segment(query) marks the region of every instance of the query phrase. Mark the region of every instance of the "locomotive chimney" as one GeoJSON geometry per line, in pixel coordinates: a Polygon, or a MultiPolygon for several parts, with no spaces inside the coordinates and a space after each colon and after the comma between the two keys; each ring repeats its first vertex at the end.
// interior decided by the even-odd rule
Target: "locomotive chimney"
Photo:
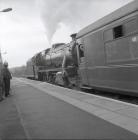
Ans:
{"type": "Polygon", "coordinates": [[[78,34],[75,33],[70,35],[72,39],[72,41],[76,40],[76,35],[78,34]]]}

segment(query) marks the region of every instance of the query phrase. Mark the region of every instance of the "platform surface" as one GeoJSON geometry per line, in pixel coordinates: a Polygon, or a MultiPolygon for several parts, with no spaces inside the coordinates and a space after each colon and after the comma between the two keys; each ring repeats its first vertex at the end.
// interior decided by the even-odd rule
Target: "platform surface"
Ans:
{"type": "Polygon", "coordinates": [[[138,139],[138,110],[136,105],[131,105],[111,100],[93,95],[90,95],[79,91],[75,91],[56,86],[43,82],[36,81],[32,81],[27,79],[19,78],[21,79],[14,78],[12,81],[12,95],[0,103],[0,111],[3,112],[0,116],[0,135],[1,139],[15,138],[16,139],[54,139],[125,139],[138,139]]]}

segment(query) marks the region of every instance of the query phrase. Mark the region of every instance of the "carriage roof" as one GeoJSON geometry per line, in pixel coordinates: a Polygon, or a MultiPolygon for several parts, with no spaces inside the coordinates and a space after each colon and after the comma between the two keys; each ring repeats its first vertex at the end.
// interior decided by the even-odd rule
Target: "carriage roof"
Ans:
{"type": "Polygon", "coordinates": [[[138,11],[138,1],[136,0],[132,2],[131,2],[115,11],[108,15],[89,25],[78,32],[77,37],[78,38],[79,38],[93,31],[97,30],[97,29],[106,25],[116,20],[128,15],[137,11],[138,11]]]}

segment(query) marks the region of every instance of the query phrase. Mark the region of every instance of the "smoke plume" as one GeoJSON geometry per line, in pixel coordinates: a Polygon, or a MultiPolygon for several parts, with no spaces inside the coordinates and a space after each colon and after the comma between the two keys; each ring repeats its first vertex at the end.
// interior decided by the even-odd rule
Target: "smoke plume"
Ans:
{"type": "Polygon", "coordinates": [[[65,25],[70,27],[72,31],[72,32],[76,32],[87,25],[102,17],[125,4],[133,0],[37,0],[37,4],[40,8],[42,13],[42,17],[46,28],[46,33],[49,40],[51,40],[53,36],[53,35],[59,27],[60,23],[65,24],[65,25]]]}

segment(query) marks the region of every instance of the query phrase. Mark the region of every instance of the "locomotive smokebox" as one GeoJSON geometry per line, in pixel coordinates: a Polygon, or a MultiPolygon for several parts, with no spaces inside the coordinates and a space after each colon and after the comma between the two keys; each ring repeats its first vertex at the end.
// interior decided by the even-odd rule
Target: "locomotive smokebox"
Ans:
{"type": "Polygon", "coordinates": [[[72,41],[76,40],[76,37],[77,33],[73,33],[75,34],[71,34],[70,36],[72,39],[72,41]]]}

